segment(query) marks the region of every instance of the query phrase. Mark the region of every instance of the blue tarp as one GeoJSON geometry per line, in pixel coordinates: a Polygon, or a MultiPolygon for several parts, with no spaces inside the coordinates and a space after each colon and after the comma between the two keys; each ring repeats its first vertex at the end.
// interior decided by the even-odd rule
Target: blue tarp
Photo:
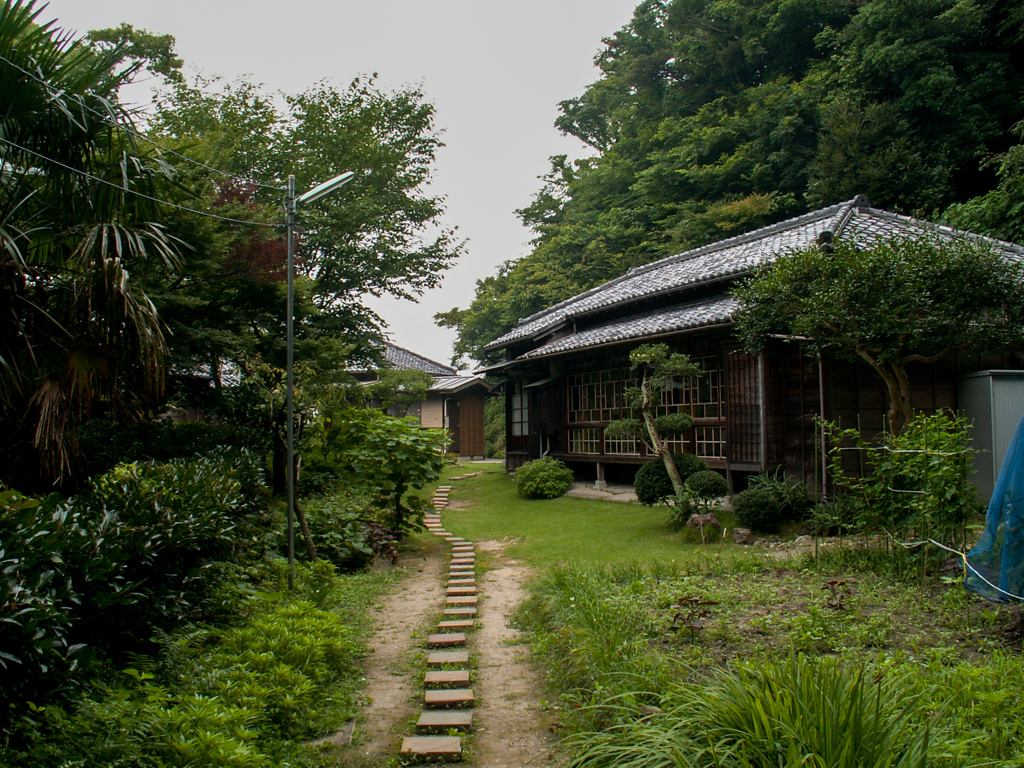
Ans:
{"type": "Polygon", "coordinates": [[[991,601],[998,602],[1024,602],[1024,558],[1024,476],[1024,417],[1018,425],[1002,465],[987,512],[985,529],[978,543],[967,556],[969,566],[965,584],[966,588],[991,601]]]}

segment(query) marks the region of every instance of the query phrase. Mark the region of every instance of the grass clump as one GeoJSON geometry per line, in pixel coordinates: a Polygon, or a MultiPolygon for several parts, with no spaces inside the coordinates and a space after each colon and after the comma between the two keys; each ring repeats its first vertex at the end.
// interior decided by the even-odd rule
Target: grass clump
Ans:
{"type": "Polygon", "coordinates": [[[861,665],[846,666],[834,658],[816,660],[794,655],[786,661],[764,664],[745,663],[716,674],[703,685],[676,686],[662,701],[666,711],[601,732],[577,733],[570,741],[578,747],[571,768],[678,768],[724,768],[754,766],[827,766],[831,768],[918,768],[926,765],[934,723],[921,715],[920,694],[906,696],[906,679],[861,665]]]}

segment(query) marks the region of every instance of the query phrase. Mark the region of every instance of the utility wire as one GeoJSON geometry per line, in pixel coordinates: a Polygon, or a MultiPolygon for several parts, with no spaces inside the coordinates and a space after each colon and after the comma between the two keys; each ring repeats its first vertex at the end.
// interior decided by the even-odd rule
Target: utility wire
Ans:
{"type": "Polygon", "coordinates": [[[0,136],[0,141],[19,150],[30,154],[36,157],[89,179],[114,188],[122,192],[134,195],[167,206],[201,216],[238,224],[276,229],[282,225],[251,221],[228,217],[202,211],[161,199],[133,189],[117,184],[56,160],[4,138],[0,136]]]}
{"type": "MultiPolygon", "coordinates": [[[[150,144],[163,153],[178,157],[194,165],[224,177],[232,179],[240,179],[264,189],[276,191],[282,191],[283,187],[264,184],[245,177],[227,172],[204,163],[167,147],[137,131],[109,118],[110,116],[97,109],[86,104],[82,103],[82,107],[98,116],[106,123],[122,130],[135,138],[150,144]]],[[[35,73],[20,66],[4,56],[0,54],[0,60],[40,83],[54,94],[60,94],[65,90],[56,87],[35,73]]]]}

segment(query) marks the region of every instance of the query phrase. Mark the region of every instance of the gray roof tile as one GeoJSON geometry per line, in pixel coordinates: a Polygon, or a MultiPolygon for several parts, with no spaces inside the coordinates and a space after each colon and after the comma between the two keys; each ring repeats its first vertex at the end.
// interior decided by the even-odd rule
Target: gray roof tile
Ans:
{"type": "Polygon", "coordinates": [[[704,327],[729,323],[738,303],[732,296],[719,296],[714,298],[651,311],[612,321],[550,342],[521,356],[520,360],[540,358],[635,340],[704,327]]]}
{"type": "Polygon", "coordinates": [[[1008,258],[1024,261],[1024,248],[872,208],[864,197],[860,196],[849,201],[632,269],[624,275],[521,320],[518,326],[486,346],[488,350],[498,349],[518,340],[540,336],[569,319],[618,306],[623,307],[640,300],[746,274],[786,253],[813,246],[826,231],[838,238],[849,239],[861,247],[867,247],[878,240],[896,236],[917,237],[929,235],[947,238],[968,237],[991,243],[1008,258]]]}
{"type": "Polygon", "coordinates": [[[443,376],[454,375],[457,371],[453,368],[433,361],[390,343],[386,343],[384,355],[385,359],[393,369],[408,370],[412,369],[424,371],[434,376],[443,376]]]}

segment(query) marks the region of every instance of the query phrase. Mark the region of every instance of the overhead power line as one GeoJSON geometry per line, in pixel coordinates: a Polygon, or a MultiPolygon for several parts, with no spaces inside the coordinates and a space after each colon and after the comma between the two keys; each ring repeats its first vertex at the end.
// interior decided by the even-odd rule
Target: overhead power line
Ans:
{"type": "Polygon", "coordinates": [[[120,185],[54,159],[2,137],[0,137],[0,141],[19,150],[96,182],[112,187],[122,192],[133,195],[173,208],[206,217],[232,223],[276,229],[282,225],[238,219],[195,209],[169,201],[120,185]]]}
{"type": "MultiPolygon", "coordinates": [[[[83,103],[82,107],[97,116],[106,123],[120,129],[131,136],[153,146],[163,153],[178,157],[194,165],[229,179],[240,180],[253,184],[260,188],[281,192],[284,187],[264,184],[241,175],[231,173],[204,163],[167,147],[139,132],[112,119],[102,111],[83,103]]],[[[4,62],[43,85],[54,94],[64,93],[63,89],[57,88],[40,76],[22,67],[0,54],[0,61],[4,62]]]]}

